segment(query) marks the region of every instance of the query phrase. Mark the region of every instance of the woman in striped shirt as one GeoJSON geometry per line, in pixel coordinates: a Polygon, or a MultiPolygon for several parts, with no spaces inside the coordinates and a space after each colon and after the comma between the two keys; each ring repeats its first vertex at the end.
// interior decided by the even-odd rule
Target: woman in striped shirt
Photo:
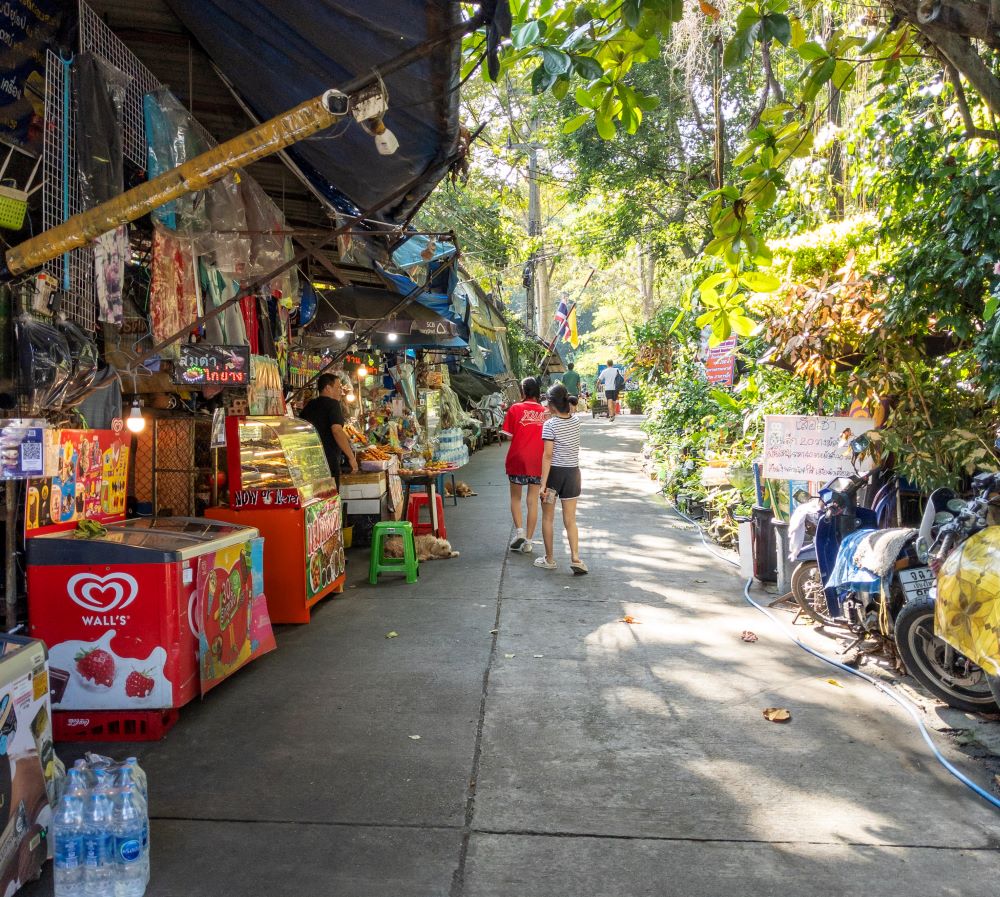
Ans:
{"type": "Polygon", "coordinates": [[[575,413],[576,397],[570,396],[562,383],[556,383],[548,390],[547,397],[551,415],[542,426],[542,438],[544,445],[541,473],[542,529],[545,555],[536,559],[534,566],[549,570],[557,568],[553,553],[555,502],[557,496],[561,501],[563,520],[571,553],[571,570],[578,575],[586,574],[589,570],[579,556],[579,541],[576,514],[577,499],[581,493],[581,479],[579,465],[580,435],[580,422],[575,413]]]}

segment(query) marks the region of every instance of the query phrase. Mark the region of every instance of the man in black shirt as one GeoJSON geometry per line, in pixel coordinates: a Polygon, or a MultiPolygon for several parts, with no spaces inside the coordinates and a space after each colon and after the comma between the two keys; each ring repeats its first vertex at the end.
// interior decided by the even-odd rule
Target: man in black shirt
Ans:
{"type": "Polygon", "coordinates": [[[318,393],[317,397],[309,401],[302,410],[300,417],[313,425],[319,434],[332,473],[339,483],[342,463],[342,455],[347,458],[352,473],[358,472],[358,466],[348,437],[344,429],[345,418],[341,401],[344,395],[344,384],[338,376],[331,374],[322,374],[317,381],[318,393]]]}

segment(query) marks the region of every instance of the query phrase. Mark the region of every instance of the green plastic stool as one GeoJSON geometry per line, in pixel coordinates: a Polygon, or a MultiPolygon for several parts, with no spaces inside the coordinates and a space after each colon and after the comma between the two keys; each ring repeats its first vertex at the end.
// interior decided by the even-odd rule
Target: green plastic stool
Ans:
{"type": "Polygon", "coordinates": [[[419,573],[419,563],[417,559],[412,524],[406,521],[383,521],[375,524],[372,534],[369,579],[370,585],[377,585],[379,573],[406,573],[406,583],[416,583],[419,573]],[[403,557],[387,559],[383,557],[383,541],[390,536],[401,536],[403,544],[403,557]]]}

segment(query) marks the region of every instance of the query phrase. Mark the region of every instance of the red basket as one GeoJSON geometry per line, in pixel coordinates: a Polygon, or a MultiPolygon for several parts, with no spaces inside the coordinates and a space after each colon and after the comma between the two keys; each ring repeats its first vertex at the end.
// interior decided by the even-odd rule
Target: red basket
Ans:
{"type": "Polygon", "coordinates": [[[176,708],[150,711],[56,711],[53,715],[53,740],[61,742],[98,741],[103,742],[126,741],[154,741],[162,739],[178,720],[179,712],[176,708]]]}

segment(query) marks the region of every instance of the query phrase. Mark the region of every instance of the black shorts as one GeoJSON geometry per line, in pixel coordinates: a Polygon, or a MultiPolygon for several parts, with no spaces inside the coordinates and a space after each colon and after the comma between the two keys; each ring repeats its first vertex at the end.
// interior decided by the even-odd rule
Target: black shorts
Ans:
{"type": "Polygon", "coordinates": [[[557,467],[553,466],[550,469],[547,481],[547,488],[552,489],[561,500],[577,499],[581,493],[581,476],[579,467],[557,467]]]}
{"type": "Polygon", "coordinates": [[[618,397],[618,391],[614,390],[605,390],[605,399],[608,401],[616,401],[618,397]]]}

